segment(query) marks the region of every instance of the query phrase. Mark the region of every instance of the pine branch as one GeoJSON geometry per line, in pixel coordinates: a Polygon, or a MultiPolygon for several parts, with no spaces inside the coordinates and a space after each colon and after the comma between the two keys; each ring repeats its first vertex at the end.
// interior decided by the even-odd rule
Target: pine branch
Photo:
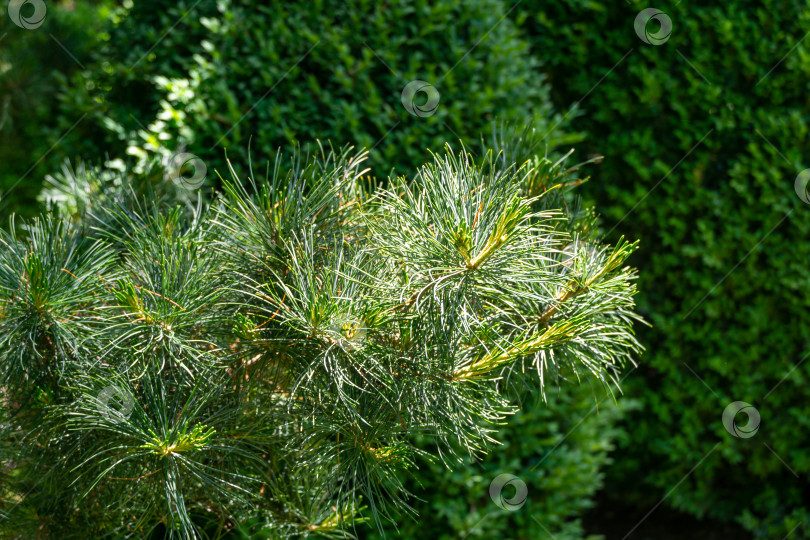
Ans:
{"type": "Polygon", "coordinates": [[[609,386],[621,368],[642,351],[633,334],[635,272],[624,266],[637,243],[602,246],[594,236],[594,213],[581,210],[572,196],[578,167],[531,154],[536,139],[526,131],[514,145],[500,137],[497,150],[475,158],[464,150],[436,155],[411,179],[395,179],[374,191],[363,178],[366,153],[322,148],[314,157],[278,155],[264,178],[232,176],[211,202],[152,187],[156,171],[108,171],[80,166],[55,177],[48,198],[62,217],[49,216],[0,237],[0,461],[13,467],[12,475],[0,466],[0,519],[19,530],[35,526],[53,536],[141,537],[160,533],[183,538],[230,534],[313,535],[351,538],[353,526],[368,519],[382,529],[410,505],[402,478],[423,459],[440,459],[450,467],[465,455],[482,456],[495,445],[498,425],[517,410],[508,385],[540,384],[585,374],[609,386]],[[429,457],[414,444],[422,435],[434,439],[437,455],[429,457]],[[521,376],[529,366],[539,373],[535,384],[521,376]]]}

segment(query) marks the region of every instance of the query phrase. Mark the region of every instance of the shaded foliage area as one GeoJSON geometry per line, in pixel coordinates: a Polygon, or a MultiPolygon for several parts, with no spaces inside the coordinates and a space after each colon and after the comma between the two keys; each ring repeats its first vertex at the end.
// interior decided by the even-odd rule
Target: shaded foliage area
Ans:
{"type": "MultiPolygon", "coordinates": [[[[644,406],[625,420],[631,437],[618,453],[609,480],[622,488],[608,491],[650,508],[720,442],[720,446],[666,499],[669,506],[703,516],[740,523],[761,538],[780,538],[808,520],[807,487],[789,469],[802,476],[808,469],[806,391],[810,291],[810,210],[793,187],[798,174],[808,166],[810,104],[807,91],[810,48],[803,39],[810,26],[806,2],[772,1],[754,5],[743,2],[657,4],[672,20],[672,34],[662,46],[647,45],[634,34],[633,23],[644,2],[625,6],[572,0],[553,4],[542,1],[525,2],[515,18],[531,38],[533,53],[543,55],[558,102],[580,101],[584,114],[574,126],[589,133],[587,147],[598,148],[606,157],[583,192],[605,209],[603,227],[614,238],[633,231],[647,248],[635,259],[642,271],[639,307],[654,325],[641,334],[650,351],[640,372],[626,381],[644,406]],[[725,406],[736,399],[754,404],[761,416],[761,430],[751,439],[731,438],[720,421],[725,406]],[[576,58],[578,69],[570,69],[571,58],[576,58]]],[[[801,526],[792,537],[809,534],[801,526]]]]}
{"type": "MultiPolygon", "coordinates": [[[[528,46],[505,16],[506,6],[499,0],[479,0],[462,5],[454,1],[400,1],[381,3],[368,0],[258,3],[242,0],[184,0],[171,4],[141,0],[120,15],[103,47],[63,91],[66,110],[88,114],[90,121],[77,128],[76,135],[89,137],[98,150],[115,147],[114,156],[123,156],[125,151],[138,159],[184,149],[200,157],[212,171],[227,172],[221,149],[225,148],[235,164],[246,163],[249,143],[255,155],[270,156],[280,147],[286,149],[318,139],[343,141],[373,150],[368,161],[373,173],[384,178],[391,172],[411,174],[429,155],[427,149],[440,150],[446,141],[476,140],[494,120],[518,119],[523,123],[531,122],[555,144],[564,136],[550,132],[554,119],[539,61],[528,54],[528,46]],[[403,89],[412,80],[425,80],[439,93],[439,107],[422,117],[410,114],[402,104],[403,89]],[[93,89],[77,83],[79,79],[95,81],[93,89]]],[[[424,92],[415,96],[415,105],[424,105],[424,92]]]]}
{"type": "MultiPolygon", "coordinates": [[[[14,211],[30,216],[38,213],[34,200],[41,188],[43,176],[55,169],[64,158],[77,156],[87,149],[78,138],[59,139],[81,116],[81,112],[60,107],[58,97],[71,75],[81,70],[81,64],[96,46],[107,37],[100,29],[109,12],[109,2],[101,1],[78,2],[47,2],[47,16],[41,27],[32,31],[15,25],[7,13],[7,6],[3,5],[0,20],[0,211],[4,214],[14,211]],[[59,149],[52,148],[58,142],[59,149]]],[[[92,86],[93,82],[76,79],[73,83],[92,86]]]]}
{"type": "MultiPolygon", "coordinates": [[[[527,539],[553,537],[559,540],[588,538],[580,517],[593,507],[595,493],[604,486],[604,468],[610,464],[609,452],[615,448],[616,441],[627,434],[617,425],[622,416],[637,403],[630,399],[621,399],[618,406],[611,398],[601,397],[586,385],[577,387],[562,387],[549,392],[548,402],[539,402],[536,394],[527,396],[520,411],[508,419],[497,437],[501,444],[483,461],[466,460],[465,465],[449,471],[440,464],[420,468],[413,481],[412,491],[423,500],[414,505],[420,516],[415,521],[406,519],[399,520],[397,533],[386,535],[404,538],[504,538],[527,539]],[[501,474],[513,474],[526,484],[527,498],[523,506],[512,512],[497,507],[491,499],[490,483],[501,474]]],[[[518,494],[513,486],[504,496],[508,498],[518,494]]]]}

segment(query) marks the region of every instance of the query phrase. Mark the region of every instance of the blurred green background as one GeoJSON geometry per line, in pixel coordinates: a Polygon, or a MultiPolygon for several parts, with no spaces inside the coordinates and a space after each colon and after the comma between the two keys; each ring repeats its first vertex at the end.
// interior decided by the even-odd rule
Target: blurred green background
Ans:
{"type": "MultiPolygon", "coordinates": [[[[810,164],[810,9],[807,1],[641,3],[560,0],[309,1],[181,0],[171,3],[148,1],[49,2],[42,26],[24,30],[5,12],[0,19],[0,214],[5,224],[12,212],[29,216],[41,211],[37,199],[47,175],[57,173],[66,159],[137,168],[181,150],[201,157],[214,187],[215,171],[227,175],[226,152],[238,172],[246,171],[249,153],[257,171],[276,150],[320,139],[370,148],[373,175],[411,174],[433,148],[461,139],[474,144],[499,120],[534,125],[553,153],[575,147],[581,160],[603,154],[580,193],[602,216],[601,226],[608,242],[624,235],[642,242],[631,262],[640,269],[639,309],[653,327],[637,329],[647,350],[637,369],[628,369],[618,402],[587,386],[550,389],[547,404],[533,395],[500,435],[503,446],[485,462],[468,464],[451,472],[425,463],[411,483],[418,496],[416,521],[404,516],[394,537],[455,538],[787,538],[810,538],[810,386],[810,204],[805,187],[794,180],[810,164]],[[504,472],[519,477],[528,487],[527,504],[514,513],[499,509],[489,497],[489,482],[504,472]],[[762,418],[759,430],[750,438],[734,437],[722,424],[723,411],[734,401],[750,402],[762,418]],[[401,104],[401,90],[413,79],[432,84],[441,96],[434,115],[414,116],[401,104]],[[656,17],[634,26],[640,11],[651,8],[656,17]]],[[[20,13],[31,16],[35,2],[28,2],[20,13]]]]}

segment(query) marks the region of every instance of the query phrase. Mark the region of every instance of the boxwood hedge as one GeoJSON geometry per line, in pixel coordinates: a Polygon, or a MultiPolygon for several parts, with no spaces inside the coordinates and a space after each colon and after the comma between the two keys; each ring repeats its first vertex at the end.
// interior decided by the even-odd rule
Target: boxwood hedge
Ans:
{"type": "Polygon", "coordinates": [[[651,508],[667,494],[665,504],[694,514],[739,523],[760,538],[809,535],[810,504],[805,476],[810,470],[810,405],[808,352],[810,348],[810,207],[795,178],[810,165],[810,54],[808,1],[773,0],[765,2],[719,1],[648,4],[568,0],[561,2],[526,0],[512,15],[532,40],[532,53],[544,58],[557,103],[579,102],[584,114],[574,125],[588,133],[588,143],[605,154],[605,161],[583,191],[605,209],[603,228],[613,236],[628,234],[641,238],[642,248],[635,260],[641,271],[639,306],[654,326],[640,335],[648,350],[638,375],[628,377],[629,393],[642,399],[642,409],[626,418],[629,442],[616,453],[616,465],[610,469],[608,497],[651,508]],[[722,425],[723,410],[733,401],[749,402],[762,418],[757,434],[748,438],[733,437],[722,425]],[[649,44],[638,36],[633,25],[642,8],[658,8],[671,23],[671,34],[664,18],[648,21],[649,44]]]}
{"type": "MultiPolygon", "coordinates": [[[[137,157],[181,149],[200,157],[211,170],[225,171],[223,147],[234,162],[247,162],[248,147],[263,160],[280,148],[317,139],[345,141],[372,149],[370,166],[379,176],[407,172],[427,157],[426,149],[440,150],[445,141],[474,140],[496,119],[535,119],[537,128],[545,131],[556,123],[539,61],[528,54],[528,47],[506,15],[508,8],[501,0],[479,0],[462,4],[452,0],[375,2],[370,0],[296,2],[232,0],[182,0],[172,3],[143,0],[123,10],[94,62],[66,88],[63,97],[66,108],[86,112],[92,121],[83,123],[82,132],[97,148],[120,155],[126,150],[137,157]],[[408,89],[417,94],[402,96],[406,86],[420,80],[408,89]]],[[[561,139],[550,132],[547,141],[554,144],[561,139]]]]}

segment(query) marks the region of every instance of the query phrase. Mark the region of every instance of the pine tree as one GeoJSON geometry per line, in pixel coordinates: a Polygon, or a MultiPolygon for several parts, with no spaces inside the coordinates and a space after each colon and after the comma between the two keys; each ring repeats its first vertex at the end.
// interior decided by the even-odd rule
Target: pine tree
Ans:
{"type": "Polygon", "coordinates": [[[239,531],[244,537],[353,536],[354,525],[367,519],[385,531],[410,501],[401,476],[425,459],[441,459],[451,468],[464,455],[482,456],[491,450],[500,423],[515,410],[520,389],[588,378],[617,388],[619,371],[642,350],[633,336],[634,271],[623,265],[637,244],[601,245],[595,237],[595,215],[573,203],[577,167],[565,168],[570,153],[558,161],[532,156],[533,134],[501,131],[477,157],[465,148],[436,155],[413,176],[375,185],[364,176],[365,152],[325,149],[311,158],[279,155],[263,175],[240,179],[233,169],[209,203],[180,186],[167,186],[156,168],[135,175],[81,166],[56,174],[46,195],[53,212],[29,223],[11,226],[0,238],[0,486],[0,530],[8,537],[103,538],[142,537],[219,538],[239,531]],[[435,442],[435,455],[420,450],[412,442],[425,434],[435,442]]]}

